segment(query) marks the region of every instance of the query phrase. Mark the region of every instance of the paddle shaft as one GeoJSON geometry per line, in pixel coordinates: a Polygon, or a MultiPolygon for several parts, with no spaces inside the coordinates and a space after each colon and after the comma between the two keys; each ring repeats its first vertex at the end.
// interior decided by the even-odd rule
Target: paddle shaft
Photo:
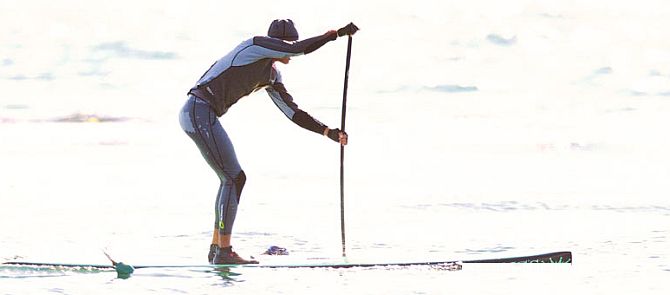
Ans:
{"type": "MultiPolygon", "coordinates": [[[[340,145],[340,150],[340,212],[342,248],[342,256],[345,257],[346,255],[346,248],[344,212],[344,145],[340,145]]],[[[347,95],[348,83],[348,76],[350,65],[351,54],[352,40],[352,36],[349,34],[348,39],[346,63],[344,78],[343,97],[342,103],[341,126],[341,131],[344,132],[345,130],[346,116],[347,95]]]]}

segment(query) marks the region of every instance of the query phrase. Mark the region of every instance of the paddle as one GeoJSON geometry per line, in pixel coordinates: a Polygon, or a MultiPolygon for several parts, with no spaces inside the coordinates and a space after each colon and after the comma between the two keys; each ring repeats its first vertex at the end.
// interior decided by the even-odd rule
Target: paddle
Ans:
{"type": "MultiPolygon", "coordinates": [[[[345,229],[344,212],[344,145],[340,145],[340,190],[341,228],[342,250],[342,256],[346,257],[345,229]]],[[[345,132],[346,112],[347,97],[348,81],[348,76],[350,65],[351,54],[352,40],[352,36],[348,34],[348,41],[345,72],[344,77],[343,99],[342,104],[341,127],[341,132],[345,132]]]]}

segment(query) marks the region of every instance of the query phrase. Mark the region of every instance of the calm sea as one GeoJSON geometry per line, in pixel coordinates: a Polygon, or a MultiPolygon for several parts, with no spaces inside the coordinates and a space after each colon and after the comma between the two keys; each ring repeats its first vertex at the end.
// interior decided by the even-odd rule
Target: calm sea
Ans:
{"type": "MultiPolygon", "coordinates": [[[[617,294],[666,294],[670,289],[664,282],[670,275],[670,140],[665,131],[670,122],[670,49],[665,28],[670,27],[670,6],[664,1],[428,1],[260,1],[233,3],[218,1],[0,1],[0,257],[0,262],[17,260],[47,262],[106,264],[103,251],[128,264],[206,264],[218,181],[179,126],[177,116],[189,88],[212,63],[244,39],[265,33],[271,19],[293,18],[302,38],[320,34],[353,21],[362,29],[353,39],[347,123],[350,142],[345,151],[345,207],[348,262],[459,260],[530,255],[556,251],[573,251],[573,265],[466,265],[458,272],[423,267],[351,269],[236,269],[229,273],[196,268],[138,270],[129,279],[120,279],[112,272],[54,270],[0,267],[0,294],[209,294],[228,291],[237,294],[617,294]]],[[[262,91],[243,99],[220,120],[231,137],[248,178],[235,226],[234,247],[242,255],[277,263],[340,258],[339,145],[293,125],[262,91]],[[288,248],[289,256],[269,257],[260,254],[272,244],[288,248]]],[[[286,86],[300,107],[330,126],[339,126],[346,45],[345,37],[280,67],[286,86]]]]}

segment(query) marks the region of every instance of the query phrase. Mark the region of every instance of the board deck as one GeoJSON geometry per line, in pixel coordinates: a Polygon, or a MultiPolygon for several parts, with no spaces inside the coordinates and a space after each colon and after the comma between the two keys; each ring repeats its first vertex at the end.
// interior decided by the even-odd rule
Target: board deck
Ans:
{"type": "MultiPolygon", "coordinates": [[[[572,263],[572,253],[567,251],[555,252],[537,255],[488,259],[470,260],[427,261],[409,262],[362,262],[364,263],[343,261],[335,262],[304,262],[292,264],[258,264],[236,265],[190,265],[186,264],[174,265],[133,265],[133,269],[160,268],[210,268],[214,269],[221,268],[359,268],[382,267],[434,266],[446,266],[458,264],[493,263],[572,263]]],[[[114,265],[90,264],[51,263],[15,261],[2,263],[3,265],[66,268],[71,268],[109,270],[117,269],[114,265]]]]}

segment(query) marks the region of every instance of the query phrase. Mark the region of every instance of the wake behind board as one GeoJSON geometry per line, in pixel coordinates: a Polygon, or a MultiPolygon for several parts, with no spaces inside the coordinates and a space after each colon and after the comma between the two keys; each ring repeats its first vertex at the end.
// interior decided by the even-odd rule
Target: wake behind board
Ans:
{"type": "Polygon", "coordinates": [[[555,252],[537,255],[488,259],[469,260],[433,261],[411,262],[375,262],[365,263],[341,261],[329,262],[310,262],[282,264],[265,264],[227,265],[189,265],[185,264],[175,265],[137,265],[131,266],[121,263],[114,265],[90,264],[52,263],[30,262],[16,261],[3,263],[3,266],[40,267],[86,269],[97,270],[115,270],[120,271],[120,267],[130,267],[130,269],[123,270],[132,273],[133,269],[166,268],[208,268],[212,269],[229,268],[339,268],[362,268],[385,267],[438,266],[436,267],[445,266],[448,270],[451,266],[463,264],[488,263],[572,263],[572,253],[568,251],[562,252],[555,252]]]}

